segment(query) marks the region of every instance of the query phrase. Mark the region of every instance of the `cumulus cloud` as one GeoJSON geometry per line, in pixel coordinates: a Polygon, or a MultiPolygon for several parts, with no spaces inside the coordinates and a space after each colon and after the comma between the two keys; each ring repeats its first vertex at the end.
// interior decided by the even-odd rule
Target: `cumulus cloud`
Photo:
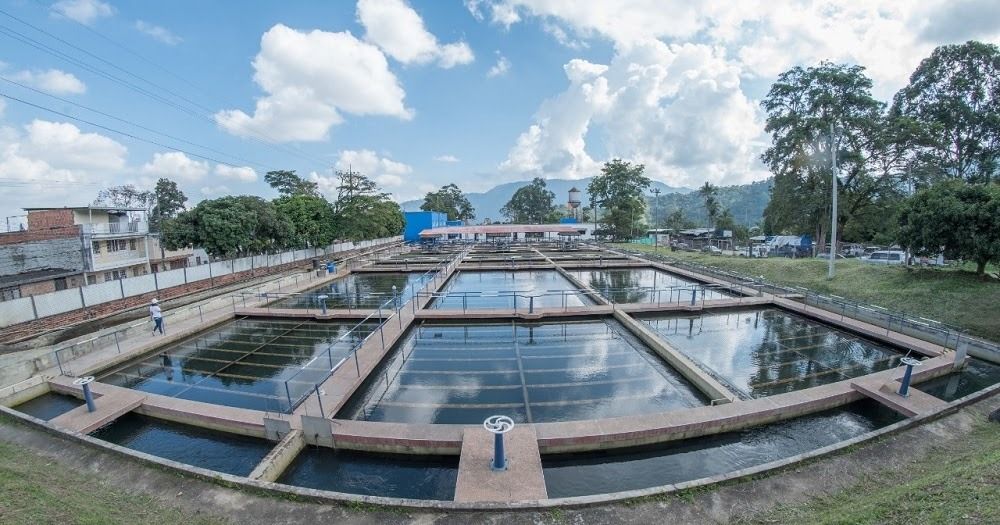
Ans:
{"type": "Polygon", "coordinates": [[[497,62],[489,69],[486,76],[489,78],[506,75],[506,73],[510,70],[511,64],[507,58],[498,52],[497,62]]]}
{"type": "Polygon", "coordinates": [[[99,19],[112,16],[116,10],[109,4],[98,0],[61,0],[50,6],[53,11],[71,19],[86,25],[91,25],[99,19]]]}
{"type": "Polygon", "coordinates": [[[440,44],[435,36],[428,32],[420,15],[403,0],[359,0],[357,7],[358,18],[366,30],[365,39],[381,48],[388,55],[404,64],[424,64],[436,61],[440,67],[450,68],[456,65],[467,64],[474,60],[474,55],[470,47],[464,42],[440,44]]]}
{"type": "Polygon", "coordinates": [[[519,136],[500,169],[508,174],[576,178],[591,176],[598,172],[603,161],[591,158],[586,140],[600,138],[609,157],[620,156],[646,165],[647,174],[656,179],[677,185],[691,185],[703,180],[718,182],[740,182],[760,177],[753,147],[763,130],[755,104],[741,92],[739,68],[723,56],[720,50],[701,45],[672,46],[653,40],[616,56],[608,66],[578,59],[570,61],[564,68],[569,84],[566,90],[543,104],[531,126],[519,136]]]}
{"type": "Polygon", "coordinates": [[[252,167],[235,167],[221,164],[217,164],[213,172],[220,177],[236,180],[242,182],[253,182],[257,180],[257,173],[252,167]]]}
{"type": "MultiPolygon", "coordinates": [[[[361,150],[344,150],[339,153],[334,166],[337,171],[353,171],[361,174],[376,182],[382,191],[390,193],[396,201],[412,198],[414,189],[413,181],[408,180],[407,176],[411,175],[413,170],[411,166],[379,155],[371,150],[363,149],[361,150]]],[[[319,190],[330,198],[335,198],[337,194],[337,186],[339,182],[336,176],[327,176],[312,172],[309,176],[309,180],[318,184],[319,190]]]]}
{"type": "Polygon", "coordinates": [[[23,206],[63,206],[69,204],[85,204],[103,186],[115,183],[115,177],[121,176],[126,162],[127,148],[109,137],[95,133],[85,133],[72,124],[35,120],[20,129],[9,126],[0,127],[0,178],[7,183],[5,191],[0,194],[0,208],[7,215],[17,214],[23,206]]]}
{"type": "Polygon", "coordinates": [[[205,186],[201,187],[199,191],[203,197],[208,198],[219,196],[229,195],[231,191],[227,186],[223,185],[219,185],[217,186],[205,186]]]}
{"type": "Polygon", "coordinates": [[[82,94],[86,92],[86,85],[75,76],[73,74],[56,69],[48,69],[50,70],[20,71],[12,74],[11,78],[16,81],[49,93],[61,95],[70,94],[82,94]]]}
{"type": "Polygon", "coordinates": [[[444,155],[440,155],[433,158],[433,160],[440,162],[451,163],[457,163],[461,160],[454,156],[449,154],[444,155]]]}
{"type": "Polygon", "coordinates": [[[165,44],[173,46],[181,43],[183,39],[162,26],[151,24],[141,20],[137,20],[134,27],[139,31],[165,44]]]}
{"type": "Polygon", "coordinates": [[[330,127],[343,121],[342,112],[357,115],[382,115],[410,119],[414,113],[404,105],[405,93],[394,74],[389,70],[386,58],[376,46],[359,40],[348,31],[336,33],[317,30],[302,32],[278,23],[262,35],[260,51],[253,61],[255,81],[267,94],[258,99],[252,116],[239,109],[224,110],[215,114],[215,120],[222,128],[235,135],[265,137],[277,141],[317,141],[326,139],[330,127]]]}
{"type": "Polygon", "coordinates": [[[194,160],[181,152],[169,152],[167,153],[154,153],[152,160],[143,165],[140,169],[140,173],[154,177],[164,177],[174,179],[180,179],[188,181],[196,181],[202,179],[210,170],[208,162],[194,160]]]}

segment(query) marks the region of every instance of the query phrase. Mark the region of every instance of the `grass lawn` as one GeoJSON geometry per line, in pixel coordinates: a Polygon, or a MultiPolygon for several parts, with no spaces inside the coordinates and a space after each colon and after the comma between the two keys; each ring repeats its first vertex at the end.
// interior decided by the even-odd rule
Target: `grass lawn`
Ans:
{"type": "MultiPolygon", "coordinates": [[[[834,295],[959,326],[978,336],[1000,342],[1000,279],[993,277],[982,281],[971,271],[956,269],[905,268],[898,266],[878,266],[865,264],[855,259],[838,260],[836,276],[832,281],[827,279],[827,261],[819,259],[796,259],[780,258],[752,259],[741,257],[719,256],[690,252],[672,252],[660,246],[658,253],[681,260],[713,266],[784,285],[801,286],[821,293],[834,295]]],[[[619,246],[640,251],[653,252],[655,247],[633,244],[619,246]]]]}
{"type": "Polygon", "coordinates": [[[963,438],[934,450],[926,456],[901,468],[883,470],[844,490],[802,504],[778,507],[769,512],[752,517],[747,523],[873,524],[894,523],[948,524],[959,523],[983,524],[1000,522],[1000,425],[983,421],[963,438]]]}
{"type": "Polygon", "coordinates": [[[65,467],[27,450],[7,443],[0,443],[0,523],[7,525],[54,523],[89,524],[129,524],[133,523],[156,524],[209,524],[222,522],[169,507],[146,495],[112,488],[93,481],[92,477],[65,467]]]}

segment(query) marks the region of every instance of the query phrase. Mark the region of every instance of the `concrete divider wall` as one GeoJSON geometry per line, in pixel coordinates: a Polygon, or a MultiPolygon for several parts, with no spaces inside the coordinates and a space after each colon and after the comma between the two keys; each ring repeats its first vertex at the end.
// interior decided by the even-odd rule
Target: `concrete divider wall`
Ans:
{"type": "Polygon", "coordinates": [[[44,317],[59,314],[84,307],[79,289],[73,288],[49,293],[32,296],[34,300],[35,311],[38,317],[44,317]]]}

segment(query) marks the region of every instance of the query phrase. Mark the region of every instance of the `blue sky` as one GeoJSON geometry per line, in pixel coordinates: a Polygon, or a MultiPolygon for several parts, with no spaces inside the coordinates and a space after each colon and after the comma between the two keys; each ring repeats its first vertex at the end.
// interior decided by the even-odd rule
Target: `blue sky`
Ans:
{"type": "Polygon", "coordinates": [[[777,74],[793,65],[812,65],[823,59],[864,64],[875,81],[875,94],[887,101],[934,46],[973,38],[998,42],[1000,11],[995,2],[976,0],[913,2],[896,0],[795,2],[628,0],[612,3],[563,0],[496,0],[436,1],[398,0],[245,2],[78,0],[0,0],[0,77],[124,119],[127,124],[1,80],[0,93],[160,143],[158,147],[6,98],[0,103],[0,214],[17,215],[21,207],[86,204],[103,185],[130,183],[149,188],[160,175],[175,179],[193,202],[225,194],[274,195],[262,180],[268,169],[293,169],[330,190],[332,170],[350,165],[372,177],[401,201],[452,181],[471,192],[530,177],[581,178],[595,174],[603,161],[615,155],[645,164],[651,177],[676,186],[743,183],[768,176],[757,159],[768,141],[758,103],[777,74]],[[72,58],[70,62],[15,39],[15,31],[72,58]],[[142,127],[184,140],[165,138],[142,127]]]}

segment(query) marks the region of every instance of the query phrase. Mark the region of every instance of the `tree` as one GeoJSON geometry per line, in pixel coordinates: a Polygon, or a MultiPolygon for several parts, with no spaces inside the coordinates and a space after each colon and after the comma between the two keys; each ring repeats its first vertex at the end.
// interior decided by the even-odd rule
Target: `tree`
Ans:
{"type": "Polygon", "coordinates": [[[698,190],[705,202],[705,207],[709,221],[708,225],[710,228],[714,227],[717,218],[719,214],[720,206],[717,198],[718,188],[707,181],[706,181],[704,185],[698,190]]]}
{"type": "Polygon", "coordinates": [[[818,250],[825,251],[826,232],[830,222],[831,161],[834,150],[838,159],[839,193],[841,197],[837,220],[840,225],[875,204],[882,194],[898,191],[905,152],[899,141],[900,125],[886,117],[885,105],[871,96],[872,81],[865,75],[863,67],[822,62],[819,66],[807,68],[795,67],[779,76],[761,104],[768,114],[766,130],[772,134],[772,146],[761,156],[764,162],[776,176],[771,199],[765,211],[765,229],[771,233],[814,231],[818,250]],[[836,130],[831,138],[831,127],[836,130]]]}
{"type": "Polygon", "coordinates": [[[601,216],[602,222],[608,232],[616,239],[624,239],[633,237],[636,230],[641,228],[646,206],[645,191],[651,184],[651,180],[644,175],[644,166],[640,164],[634,165],[620,159],[614,159],[605,163],[599,175],[594,177],[588,186],[588,193],[593,196],[597,204],[605,208],[605,212],[601,216]]]}
{"type": "Polygon", "coordinates": [[[295,248],[316,247],[325,247],[333,243],[336,237],[336,216],[332,205],[322,197],[299,194],[300,195],[284,196],[276,199],[272,202],[278,213],[289,220],[295,229],[289,244],[295,248]]]}
{"type": "Polygon", "coordinates": [[[177,249],[191,245],[202,247],[212,256],[234,256],[260,253],[288,248],[292,245],[295,227],[287,217],[282,216],[270,202],[255,196],[227,196],[203,201],[190,210],[181,213],[175,218],[164,221],[162,227],[162,243],[168,249],[177,249]]]}
{"type": "Polygon", "coordinates": [[[958,180],[942,182],[921,190],[905,201],[900,211],[900,225],[899,240],[913,253],[919,255],[936,255],[943,250],[946,257],[969,259],[976,263],[978,276],[984,276],[986,265],[991,262],[1000,262],[1000,184],[971,184],[958,180]]]}
{"type": "Polygon", "coordinates": [[[140,190],[131,184],[115,186],[100,190],[94,204],[100,206],[128,208],[140,208],[148,211],[154,202],[154,193],[149,191],[140,190]]]}
{"type": "Polygon", "coordinates": [[[692,222],[686,218],[682,209],[677,209],[668,216],[664,224],[665,228],[672,229],[676,231],[691,228],[695,225],[692,222]]]}
{"type": "Polygon", "coordinates": [[[334,203],[335,225],[335,234],[337,239],[364,240],[399,235],[405,224],[401,209],[398,204],[392,201],[387,193],[379,192],[377,184],[361,174],[353,171],[338,171],[338,200],[334,203]]]}
{"type": "Polygon", "coordinates": [[[424,211],[436,211],[448,214],[448,220],[466,220],[475,218],[475,210],[464,193],[460,190],[458,186],[452,183],[442,187],[441,189],[435,192],[428,192],[420,209],[424,211]]]}
{"type": "Polygon", "coordinates": [[[552,211],[555,196],[553,192],[547,189],[547,185],[544,179],[535,177],[531,183],[518,189],[507,203],[499,211],[512,222],[520,224],[538,224],[544,222],[552,211]]]}
{"type": "Polygon", "coordinates": [[[320,197],[317,183],[306,180],[296,174],[294,170],[289,171],[283,170],[270,171],[265,174],[265,180],[271,187],[276,189],[281,196],[286,196],[305,195],[315,197],[320,197]]]}
{"type": "Polygon", "coordinates": [[[997,171],[1000,167],[1000,48],[993,44],[970,41],[964,44],[940,46],[927,58],[922,61],[910,78],[908,85],[896,94],[892,110],[893,115],[915,121],[918,133],[914,146],[915,154],[914,163],[918,170],[928,170],[946,178],[960,178],[972,182],[989,182],[998,178],[997,171]]]}
{"type": "Polygon", "coordinates": [[[185,209],[185,203],[188,199],[178,187],[176,183],[166,178],[160,178],[157,182],[153,192],[153,206],[150,214],[149,223],[150,231],[156,232],[160,231],[160,225],[163,221],[174,217],[181,211],[185,209]]]}

